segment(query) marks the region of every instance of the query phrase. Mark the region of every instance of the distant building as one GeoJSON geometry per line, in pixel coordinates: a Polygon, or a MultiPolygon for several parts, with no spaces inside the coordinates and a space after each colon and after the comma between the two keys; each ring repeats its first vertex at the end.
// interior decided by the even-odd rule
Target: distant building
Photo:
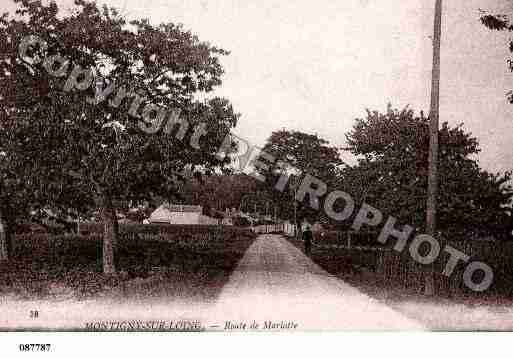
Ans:
{"type": "Polygon", "coordinates": [[[151,214],[149,220],[150,223],[172,224],[188,224],[211,225],[215,225],[219,224],[219,220],[205,215],[204,216],[202,206],[190,205],[179,205],[164,203],[151,214]]]}
{"type": "Polygon", "coordinates": [[[234,225],[233,220],[231,217],[226,217],[222,219],[221,224],[224,225],[228,226],[232,226],[234,225]]]}
{"type": "Polygon", "coordinates": [[[221,212],[222,217],[221,224],[224,225],[229,226],[233,226],[234,224],[234,218],[237,217],[238,213],[238,211],[234,208],[231,209],[227,208],[226,208],[225,212],[221,212]]]}
{"type": "Polygon", "coordinates": [[[229,225],[246,227],[251,226],[259,221],[259,219],[257,216],[253,216],[249,214],[234,208],[231,209],[227,208],[223,213],[223,218],[222,223],[225,225],[229,225]]]}

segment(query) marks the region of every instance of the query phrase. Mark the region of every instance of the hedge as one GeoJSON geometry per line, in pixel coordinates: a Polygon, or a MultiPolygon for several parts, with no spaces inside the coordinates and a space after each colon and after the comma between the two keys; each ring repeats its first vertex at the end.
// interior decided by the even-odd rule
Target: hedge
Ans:
{"type": "Polygon", "coordinates": [[[215,291],[218,285],[211,284],[225,281],[256,236],[251,231],[238,229],[228,230],[221,228],[215,232],[211,230],[193,231],[189,228],[181,227],[179,231],[152,233],[151,231],[137,232],[134,227],[125,227],[118,237],[115,256],[116,267],[121,276],[106,276],[102,274],[102,238],[100,234],[87,235],[65,235],[55,236],[43,234],[20,235],[16,237],[16,245],[13,255],[8,262],[0,263],[0,292],[10,292],[23,297],[44,296],[49,294],[49,283],[57,282],[74,291],[79,296],[91,296],[108,287],[117,287],[121,284],[134,278],[145,278],[153,275],[157,269],[166,279],[164,283],[176,283],[178,276],[185,288],[195,288],[199,291],[215,291]]]}
{"type": "Polygon", "coordinates": [[[432,267],[419,264],[413,260],[408,250],[409,244],[401,254],[392,249],[395,242],[392,238],[385,246],[377,242],[378,233],[352,233],[351,247],[347,247],[347,233],[327,231],[322,237],[319,232],[315,234],[314,243],[313,258],[330,273],[339,274],[350,272],[356,268],[364,267],[375,274],[385,286],[397,287],[410,291],[419,293],[423,292],[425,274],[426,270],[433,270],[435,289],[438,294],[450,296],[463,294],[471,296],[488,295],[495,295],[513,297],[513,241],[501,240],[466,240],[444,239],[438,240],[442,251],[432,267]],[[484,293],[476,293],[467,288],[463,282],[462,277],[466,265],[460,262],[450,277],[444,276],[443,272],[450,255],[443,250],[447,244],[470,256],[469,262],[478,261],[488,264],[494,270],[494,281],[490,288],[484,293]]]}
{"type": "MultiPolygon", "coordinates": [[[[235,226],[215,225],[184,225],[162,224],[119,224],[119,230],[120,234],[125,233],[142,233],[155,234],[170,233],[174,234],[181,233],[209,233],[213,232],[218,233],[220,232],[225,233],[245,233],[250,232],[250,228],[244,228],[235,226]]],[[[103,234],[103,223],[80,223],[80,234],[86,235],[91,234],[103,234]]]]}

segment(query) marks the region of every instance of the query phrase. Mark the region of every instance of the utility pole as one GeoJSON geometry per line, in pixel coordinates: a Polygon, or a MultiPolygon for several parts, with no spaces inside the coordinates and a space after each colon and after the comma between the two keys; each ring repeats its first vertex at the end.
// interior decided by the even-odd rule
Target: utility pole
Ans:
{"type": "MultiPolygon", "coordinates": [[[[437,237],[437,201],[439,181],[438,180],[438,143],[439,121],[440,83],[440,69],[441,35],[442,11],[442,0],[436,0],[434,23],[433,52],[432,84],[431,91],[431,101],[429,121],[429,155],[427,203],[426,224],[426,234],[437,237]]],[[[434,274],[432,269],[426,272],[424,295],[434,295],[434,274]]]]}

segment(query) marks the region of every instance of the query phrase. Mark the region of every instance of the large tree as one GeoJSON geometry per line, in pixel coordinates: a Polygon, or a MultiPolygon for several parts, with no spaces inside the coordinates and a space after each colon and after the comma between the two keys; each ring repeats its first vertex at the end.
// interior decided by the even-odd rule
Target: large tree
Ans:
{"type": "MultiPolygon", "coordinates": [[[[414,225],[420,229],[424,228],[428,162],[429,139],[428,134],[429,128],[428,119],[422,115],[416,116],[412,109],[394,110],[390,105],[386,113],[372,112],[368,111],[366,119],[357,119],[353,128],[347,135],[348,150],[358,158],[356,166],[346,167],[339,185],[360,202],[364,201],[395,217],[404,224],[414,225]]],[[[501,235],[506,233],[510,217],[509,208],[513,194],[510,182],[511,174],[492,174],[480,168],[475,156],[480,152],[478,140],[464,130],[462,126],[450,127],[447,123],[443,123],[439,132],[440,153],[439,158],[440,185],[439,196],[439,230],[446,235],[501,235]]]]}
{"type": "Polygon", "coordinates": [[[183,189],[180,194],[181,196],[180,201],[186,204],[201,204],[205,207],[221,211],[234,208],[248,211],[252,208],[247,200],[251,196],[257,192],[258,186],[257,180],[250,176],[243,174],[236,174],[230,175],[220,174],[216,174],[211,176],[191,179],[184,184],[183,189]]]}
{"type": "Polygon", "coordinates": [[[22,122],[27,130],[27,139],[38,152],[33,157],[33,174],[40,176],[44,188],[49,189],[44,205],[70,207],[77,212],[99,207],[104,223],[103,267],[105,273],[115,273],[114,254],[116,238],[115,208],[118,202],[151,200],[158,196],[170,196],[179,190],[180,173],[187,167],[209,169],[226,165],[228,158],[221,160],[214,155],[227,134],[239,118],[227,100],[219,98],[199,99],[221,84],[222,68],[218,58],[228,52],[201,41],[191,33],[172,23],[153,25],[146,20],[135,20],[128,23],[114,8],[100,8],[93,2],[76,0],[72,13],[61,11],[53,1],[46,5],[26,0],[14,0],[19,6],[16,16],[3,15],[0,23],[2,79],[4,83],[0,94],[3,107],[7,108],[7,118],[18,126],[22,122]],[[28,35],[36,35],[46,42],[45,46],[32,46],[28,54],[31,61],[20,55],[19,46],[28,35]],[[58,57],[67,60],[67,65],[62,61],[47,61],[58,57]]]}
{"type": "Polygon", "coordinates": [[[40,190],[40,183],[38,177],[33,177],[30,169],[31,165],[30,153],[19,149],[24,144],[23,139],[19,137],[19,131],[5,131],[6,123],[6,118],[5,113],[3,110],[1,115],[2,119],[0,126],[0,261],[8,259],[9,255],[13,251],[15,224],[28,217],[32,208],[36,205],[42,193],[40,190]]]}
{"type": "Polygon", "coordinates": [[[279,213],[282,218],[293,219],[295,212],[297,221],[304,219],[311,221],[326,219],[321,212],[311,209],[307,204],[306,200],[302,203],[298,203],[294,200],[295,192],[299,185],[301,179],[304,175],[308,174],[317,178],[329,185],[334,184],[343,165],[338,148],[330,145],[328,141],[316,135],[295,131],[280,130],[272,133],[263,148],[264,152],[273,156],[276,160],[276,165],[263,173],[266,181],[263,187],[279,206],[279,213]],[[276,191],[275,186],[283,171],[287,171],[291,177],[289,187],[283,192],[276,191]]]}

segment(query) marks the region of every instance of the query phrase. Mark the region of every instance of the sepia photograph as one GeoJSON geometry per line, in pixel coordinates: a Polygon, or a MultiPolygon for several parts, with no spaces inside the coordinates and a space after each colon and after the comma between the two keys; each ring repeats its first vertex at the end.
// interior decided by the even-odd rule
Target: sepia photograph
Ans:
{"type": "MultiPolygon", "coordinates": [[[[82,333],[84,340],[98,333],[151,333],[168,337],[214,333],[225,336],[268,334],[360,333],[513,332],[513,0],[298,0],[0,0],[0,334],[82,333]]],[[[16,353],[59,351],[51,335],[46,342],[12,340],[16,353]]]]}

